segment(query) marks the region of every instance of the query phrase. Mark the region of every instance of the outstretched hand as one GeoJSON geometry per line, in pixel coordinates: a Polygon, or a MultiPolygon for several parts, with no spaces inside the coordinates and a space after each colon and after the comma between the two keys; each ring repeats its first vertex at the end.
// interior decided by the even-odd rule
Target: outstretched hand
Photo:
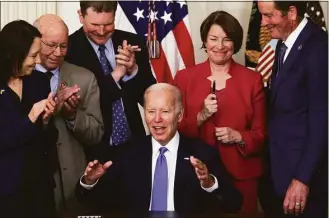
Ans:
{"type": "Polygon", "coordinates": [[[190,159],[190,161],[195,170],[195,172],[197,176],[200,181],[202,187],[204,188],[208,188],[212,187],[215,183],[215,181],[213,177],[210,174],[208,170],[206,165],[200,160],[191,156],[190,159]]]}
{"type": "Polygon", "coordinates": [[[109,161],[105,163],[102,165],[98,160],[94,160],[94,161],[89,162],[85,170],[84,175],[84,183],[88,185],[92,185],[93,184],[100,178],[104,175],[107,170],[112,164],[114,162],[110,161],[109,161]]]}

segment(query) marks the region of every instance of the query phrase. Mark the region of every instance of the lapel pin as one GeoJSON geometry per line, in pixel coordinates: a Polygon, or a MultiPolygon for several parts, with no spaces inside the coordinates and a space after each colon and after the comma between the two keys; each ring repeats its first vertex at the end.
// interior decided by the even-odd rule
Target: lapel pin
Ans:
{"type": "Polygon", "coordinates": [[[1,91],[0,89],[0,93],[1,95],[6,91],[2,89],[1,91]]]}
{"type": "Polygon", "coordinates": [[[301,50],[303,46],[301,45],[299,45],[298,48],[298,50],[301,50]]]}

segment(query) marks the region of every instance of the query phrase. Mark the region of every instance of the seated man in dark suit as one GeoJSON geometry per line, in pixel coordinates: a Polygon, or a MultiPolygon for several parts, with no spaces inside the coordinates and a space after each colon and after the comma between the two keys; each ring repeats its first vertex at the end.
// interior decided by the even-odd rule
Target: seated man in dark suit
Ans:
{"type": "Polygon", "coordinates": [[[84,174],[77,186],[76,193],[81,202],[92,204],[108,209],[115,208],[120,211],[131,212],[166,211],[175,211],[179,213],[202,213],[225,209],[230,212],[239,210],[242,200],[241,194],[233,186],[226,174],[217,151],[213,148],[196,139],[189,139],[178,133],[177,124],[182,119],[183,111],[180,91],[174,86],[163,83],[158,83],[148,88],[144,95],[145,119],[152,135],[133,142],[133,146],[129,146],[117,161],[109,161],[103,164],[96,160],[89,162],[84,174]],[[117,196],[112,193],[119,193],[117,196]]]}

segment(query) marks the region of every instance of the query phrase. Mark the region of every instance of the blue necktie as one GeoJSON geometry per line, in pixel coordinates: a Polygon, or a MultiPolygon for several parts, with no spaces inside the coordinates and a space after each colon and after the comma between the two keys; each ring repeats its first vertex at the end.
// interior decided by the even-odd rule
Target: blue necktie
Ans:
{"type": "Polygon", "coordinates": [[[277,73],[276,76],[278,76],[282,68],[284,60],[284,58],[286,51],[287,47],[283,42],[280,47],[280,49],[278,57],[277,73]]]}
{"type": "Polygon", "coordinates": [[[154,175],[153,186],[152,195],[151,210],[154,211],[167,211],[167,200],[168,180],[168,170],[166,158],[164,154],[168,149],[165,147],[161,147],[159,150],[160,153],[157,159],[154,175]]]}
{"type": "MultiPolygon", "coordinates": [[[[116,146],[123,143],[129,139],[130,133],[123,106],[120,98],[119,100],[113,102],[112,105],[112,133],[111,137],[112,141],[112,145],[116,146]]],[[[106,57],[105,52],[106,47],[104,45],[100,45],[99,47],[100,57],[100,61],[104,74],[106,75],[110,74],[113,70],[109,62],[106,57]]]]}

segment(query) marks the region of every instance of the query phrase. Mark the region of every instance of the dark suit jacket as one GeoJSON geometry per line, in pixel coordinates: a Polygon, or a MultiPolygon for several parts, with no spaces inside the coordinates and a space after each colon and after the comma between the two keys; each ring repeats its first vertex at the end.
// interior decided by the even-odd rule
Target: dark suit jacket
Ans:
{"type": "Polygon", "coordinates": [[[49,81],[45,75],[39,74],[32,74],[34,75],[23,77],[23,84],[22,98],[21,103],[19,97],[6,85],[0,85],[0,118],[1,122],[0,129],[0,163],[3,168],[3,173],[6,179],[1,179],[0,184],[0,196],[12,194],[18,190],[23,185],[36,183],[40,179],[46,179],[41,177],[47,177],[52,181],[52,174],[55,169],[55,155],[57,135],[57,130],[51,122],[47,128],[43,127],[41,119],[39,119],[33,124],[28,117],[28,115],[34,103],[47,98],[50,92],[49,81]]]}
{"type": "Polygon", "coordinates": [[[145,131],[137,104],[138,102],[143,106],[143,96],[144,92],[148,87],[156,82],[152,74],[149,62],[147,50],[144,43],[137,35],[119,30],[115,30],[112,36],[113,46],[116,53],[117,51],[117,47],[122,44],[123,40],[127,40],[130,45],[137,45],[143,50],[140,52],[136,52],[136,62],[139,68],[136,76],[132,79],[126,82],[120,82],[122,89],[119,89],[111,75],[105,76],[101,67],[98,57],[87,38],[82,28],[69,36],[69,47],[66,57],[66,61],[76,65],[81,66],[93,72],[97,80],[100,90],[100,97],[101,109],[105,128],[104,139],[105,144],[108,144],[112,131],[112,102],[122,98],[126,115],[132,135],[132,137],[136,137],[145,136],[145,131]]]}
{"type": "MultiPolygon", "coordinates": [[[[278,76],[276,76],[277,60],[275,61],[273,70],[270,99],[269,128],[269,143],[272,177],[276,193],[280,196],[284,195],[290,183],[293,178],[311,186],[319,178],[325,182],[327,175],[327,168],[328,108],[328,35],[321,29],[309,21],[298,37],[288,55],[278,76]]],[[[278,57],[279,48],[282,42],[279,41],[276,50],[276,57],[278,57]]]]}
{"type": "Polygon", "coordinates": [[[175,85],[179,88],[183,95],[184,111],[183,121],[179,123],[179,131],[192,137],[199,137],[208,144],[213,146],[218,149],[224,164],[230,174],[236,179],[253,179],[258,177],[262,174],[263,168],[260,152],[262,149],[265,137],[265,102],[262,79],[261,75],[242,66],[233,61],[229,71],[231,78],[226,81],[226,86],[224,93],[218,101],[218,110],[216,114],[210,118],[199,127],[197,124],[197,115],[201,110],[204,100],[211,93],[211,81],[206,78],[211,75],[209,60],[205,62],[178,72],[175,78],[175,85]],[[245,143],[244,147],[237,145],[228,145],[222,144],[215,139],[215,127],[229,127],[240,132],[245,143]]]}
{"type": "MultiPolygon", "coordinates": [[[[174,186],[174,199],[175,211],[183,213],[196,212],[204,212],[220,208],[220,201],[223,208],[231,211],[235,211],[239,209],[242,201],[241,195],[233,186],[227,176],[216,150],[200,141],[186,138],[180,134],[180,139],[177,157],[176,170],[174,186]],[[219,188],[212,193],[208,193],[201,188],[200,183],[196,176],[195,171],[189,160],[183,159],[192,155],[203,161],[207,166],[210,172],[218,178],[219,188]]],[[[95,201],[103,206],[103,208],[109,208],[117,206],[117,209],[127,212],[145,212],[149,210],[151,194],[152,178],[152,145],[150,135],[134,143],[134,146],[130,146],[117,162],[114,162],[105,175],[91,191],[86,190],[78,184],[76,193],[81,200],[87,202],[95,201]],[[113,191],[119,191],[120,195],[112,195],[113,191]]]]}
{"type": "Polygon", "coordinates": [[[10,216],[19,217],[53,217],[55,212],[54,195],[53,191],[54,187],[53,173],[57,167],[57,163],[56,142],[58,134],[56,129],[51,121],[46,127],[42,125],[41,117],[33,124],[28,117],[33,104],[48,97],[50,90],[48,78],[44,74],[38,73],[23,77],[23,83],[22,100],[5,84],[0,85],[0,118],[1,122],[0,129],[0,163],[2,167],[2,178],[0,182],[0,217],[6,217],[10,216]]]}

